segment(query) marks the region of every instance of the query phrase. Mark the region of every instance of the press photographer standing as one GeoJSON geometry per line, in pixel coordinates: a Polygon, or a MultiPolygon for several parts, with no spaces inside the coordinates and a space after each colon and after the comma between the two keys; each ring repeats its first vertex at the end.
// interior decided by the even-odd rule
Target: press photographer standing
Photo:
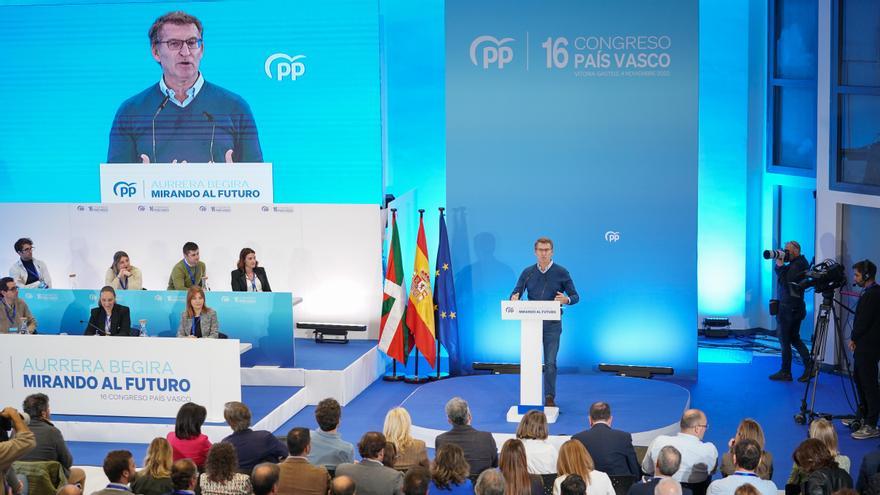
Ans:
{"type": "Polygon", "coordinates": [[[777,295],[779,302],[777,317],[777,332],[781,347],[782,361],[780,370],[769,377],[773,381],[792,381],[791,371],[792,355],[791,348],[794,347],[800,355],[805,367],[804,372],[798,380],[805,383],[809,378],[812,363],[810,354],[800,337],[800,326],[806,315],[806,308],[802,291],[792,291],[791,284],[800,281],[809,267],[809,263],[801,253],[800,243],[792,240],[786,243],[784,247],[787,256],[775,256],[775,272],[777,276],[777,295]]]}
{"type": "MultiPolygon", "coordinates": [[[[28,428],[23,416],[14,408],[7,407],[0,412],[0,440],[0,486],[5,494],[8,480],[7,473],[13,463],[35,447],[36,443],[35,436],[28,428]],[[7,432],[11,428],[15,433],[14,437],[9,438],[7,432]]],[[[16,494],[20,490],[13,490],[16,494]]]]}
{"type": "Polygon", "coordinates": [[[855,284],[864,289],[857,304],[849,346],[854,356],[854,373],[859,397],[859,416],[864,419],[863,426],[851,435],[855,439],[868,439],[880,436],[877,424],[880,413],[880,386],[878,386],[878,360],[880,360],[880,289],[875,281],[877,266],[868,259],[853,264],[855,284]]]}

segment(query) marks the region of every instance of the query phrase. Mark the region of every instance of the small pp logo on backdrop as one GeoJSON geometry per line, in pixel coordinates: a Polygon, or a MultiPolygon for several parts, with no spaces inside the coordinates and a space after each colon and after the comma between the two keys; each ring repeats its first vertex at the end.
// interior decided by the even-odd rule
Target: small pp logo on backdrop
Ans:
{"type": "Polygon", "coordinates": [[[615,243],[619,241],[620,239],[620,232],[612,231],[607,231],[604,236],[605,240],[610,243],[615,243]]]}
{"type": "Polygon", "coordinates": [[[470,46],[469,52],[471,62],[476,66],[482,66],[483,70],[494,66],[499,69],[503,69],[505,65],[513,61],[514,54],[511,46],[504,46],[515,39],[509,37],[500,39],[485,34],[474,39],[470,46]]]}
{"type": "Polygon", "coordinates": [[[306,67],[301,60],[307,56],[300,54],[292,57],[284,53],[275,53],[267,58],[264,65],[264,70],[268,78],[280,81],[287,79],[295,81],[306,73],[306,67]]]}

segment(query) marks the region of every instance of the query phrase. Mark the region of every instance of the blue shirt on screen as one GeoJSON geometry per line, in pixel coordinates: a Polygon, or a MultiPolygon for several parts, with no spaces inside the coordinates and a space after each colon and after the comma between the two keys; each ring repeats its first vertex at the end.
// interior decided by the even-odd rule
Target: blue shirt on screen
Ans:
{"type": "Polygon", "coordinates": [[[233,162],[263,162],[256,123],[248,105],[240,96],[204,80],[201,89],[193,92],[192,99],[186,106],[167,104],[156,114],[165,97],[160,85],[156,83],[122,103],[115,116],[109,137],[108,163],[140,163],[142,154],[148,156],[151,163],[168,163],[175,160],[196,163],[214,162],[223,163],[226,150],[233,149],[233,162]],[[155,157],[153,145],[153,120],[155,114],[155,157]]]}
{"type": "Polygon", "coordinates": [[[186,97],[182,103],[176,99],[176,92],[165,84],[164,77],[160,78],[159,85],[163,94],[169,96],[169,102],[176,104],[179,107],[183,108],[193,101],[195,97],[200,91],[204,84],[204,79],[200,72],[199,75],[193,86],[186,91],[187,99],[186,97]]]}

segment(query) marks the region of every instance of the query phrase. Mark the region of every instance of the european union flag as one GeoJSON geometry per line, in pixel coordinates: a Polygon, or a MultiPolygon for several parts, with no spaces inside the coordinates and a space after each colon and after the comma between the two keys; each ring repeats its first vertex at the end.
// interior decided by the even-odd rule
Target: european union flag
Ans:
{"type": "Polygon", "coordinates": [[[440,208],[439,244],[435,268],[434,298],[435,318],[438,340],[447,349],[450,376],[460,375],[461,371],[459,335],[458,330],[458,316],[456,306],[453,272],[444,212],[444,208],[440,208]]]}

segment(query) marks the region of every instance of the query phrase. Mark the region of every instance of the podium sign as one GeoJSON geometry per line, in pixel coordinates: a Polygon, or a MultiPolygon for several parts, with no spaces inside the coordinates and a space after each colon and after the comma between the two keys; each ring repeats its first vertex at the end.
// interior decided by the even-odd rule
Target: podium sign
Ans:
{"type": "Polygon", "coordinates": [[[561,320],[561,314],[560,303],[556,301],[514,301],[506,300],[501,302],[501,312],[502,320],[517,320],[521,322],[520,394],[519,404],[511,407],[508,412],[507,417],[508,422],[519,422],[523,415],[530,410],[543,410],[549,423],[555,422],[558,416],[558,407],[544,407],[542,364],[543,340],[543,320],[561,320]]]}
{"type": "Polygon", "coordinates": [[[274,203],[272,163],[197,163],[175,164],[100,164],[101,203],[222,203],[226,204],[243,203],[269,204],[274,203]]]}

